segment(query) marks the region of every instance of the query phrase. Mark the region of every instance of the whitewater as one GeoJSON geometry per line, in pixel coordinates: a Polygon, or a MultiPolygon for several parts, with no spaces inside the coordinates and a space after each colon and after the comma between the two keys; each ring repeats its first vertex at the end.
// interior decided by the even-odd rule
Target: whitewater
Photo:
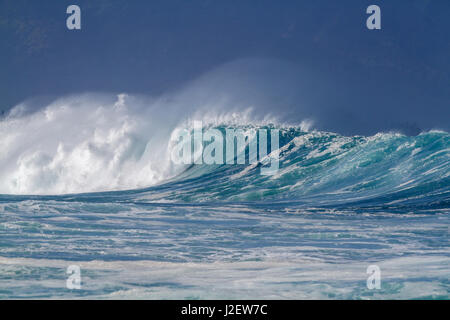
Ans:
{"type": "Polygon", "coordinates": [[[354,299],[413,298],[449,299],[450,134],[444,131],[434,129],[411,137],[395,132],[384,132],[369,136],[345,136],[336,133],[314,130],[310,120],[295,124],[283,122],[272,116],[258,116],[251,107],[225,108],[226,99],[186,109],[167,98],[147,99],[121,94],[117,96],[85,94],[58,99],[42,108],[32,108],[25,103],[13,108],[0,122],[0,298],[101,298],[198,299],[207,298],[230,299],[250,298],[273,299],[354,299]],[[174,133],[199,120],[208,127],[223,131],[229,128],[248,130],[279,130],[279,169],[274,175],[261,175],[264,160],[253,164],[216,165],[198,164],[186,165],[174,164],[170,159],[174,144],[174,133]],[[81,267],[82,287],[79,291],[66,289],[66,269],[70,264],[81,267]],[[368,265],[378,265],[381,270],[381,289],[371,290],[366,285],[368,265]]]}

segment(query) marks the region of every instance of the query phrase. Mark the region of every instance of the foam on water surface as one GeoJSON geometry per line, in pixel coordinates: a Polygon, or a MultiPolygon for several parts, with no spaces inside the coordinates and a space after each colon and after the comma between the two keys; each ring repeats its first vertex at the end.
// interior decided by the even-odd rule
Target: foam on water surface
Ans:
{"type": "Polygon", "coordinates": [[[329,132],[307,131],[308,124],[288,125],[264,118],[254,119],[250,111],[222,113],[223,105],[215,105],[216,112],[195,112],[161,99],[143,105],[133,98],[121,95],[115,100],[90,96],[61,99],[40,110],[28,111],[20,106],[0,121],[0,293],[0,298],[136,298],[169,299],[173,298],[264,299],[327,298],[350,299],[413,298],[449,299],[450,134],[442,131],[428,131],[412,137],[396,133],[380,133],[370,137],[344,136],[329,132]],[[280,130],[280,168],[274,175],[260,175],[263,162],[239,165],[173,165],[169,160],[172,133],[193,121],[200,120],[208,127],[223,131],[228,128],[280,130]],[[81,266],[82,290],[66,289],[67,269],[71,264],[81,266]],[[378,265],[381,270],[382,289],[370,290],[366,285],[368,265],[378,265]]]}

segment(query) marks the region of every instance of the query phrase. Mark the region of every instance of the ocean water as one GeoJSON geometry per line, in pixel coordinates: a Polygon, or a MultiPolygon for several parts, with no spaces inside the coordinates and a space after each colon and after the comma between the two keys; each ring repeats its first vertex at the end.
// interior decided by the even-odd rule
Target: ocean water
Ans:
{"type": "Polygon", "coordinates": [[[166,168],[166,152],[154,152],[168,147],[166,141],[151,151],[142,145],[144,128],[118,105],[111,119],[100,110],[73,135],[77,127],[53,125],[61,122],[61,117],[70,119],[75,111],[70,108],[48,108],[44,112],[5,119],[1,123],[2,143],[0,195],[0,299],[25,298],[182,299],[448,299],[450,287],[449,215],[450,211],[450,134],[442,131],[431,131],[412,137],[394,133],[382,133],[369,137],[355,136],[349,137],[291,126],[240,124],[241,128],[276,128],[280,130],[280,168],[276,174],[269,176],[261,175],[260,170],[264,163],[241,165],[193,165],[177,168],[166,168]],[[66,288],[67,268],[72,265],[80,266],[81,289],[66,288]],[[372,265],[379,266],[382,286],[378,289],[369,289],[367,268],[372,265]],[[41,134],[29,135],[29,128],[46,128],[44,141],[41,134]],[[54,133],[65,132],[64,139],[54,133]]]}

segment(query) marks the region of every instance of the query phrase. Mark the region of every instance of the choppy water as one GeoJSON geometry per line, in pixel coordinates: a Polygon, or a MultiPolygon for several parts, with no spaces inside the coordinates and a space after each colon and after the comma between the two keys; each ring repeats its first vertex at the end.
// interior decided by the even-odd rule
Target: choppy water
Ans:
{"type": "Polygon", "coordinates": [[[450,135],[445,132],[434,131],[411,137],[398,134],[379,134],[372,137],[346,137],[324,132],[307,132],[294,128],[283,128],[281,132],[280,169],[275,176],[259,175],[260,165],[226,165],[218,166],[194,165],[172,178],[152,187],[138,190],[52,196],[0,195],[0,298],[203,298],[259,298],[263,299],[328,298],[353,299],[414,298],[448,299],[450,282],[449,220],[450,206],[450,135]],[[81,266],[82,290],[66,289],[66,268],[70,265],[81,266]],[[381,289],[369,290],[366,285],[368,266],[376,264],[381,268],[381,289]]]}

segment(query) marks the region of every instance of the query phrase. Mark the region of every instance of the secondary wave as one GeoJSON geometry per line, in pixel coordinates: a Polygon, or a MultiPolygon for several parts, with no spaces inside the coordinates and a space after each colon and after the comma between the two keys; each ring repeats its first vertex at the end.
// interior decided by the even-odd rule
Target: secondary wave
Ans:
{"type": "Polygon", "coordinates": [[[316,206],[334,204],[391,205],[405,204],[430,208],[448,208],[450,204],[450,134],[440,131],[431,131],[412,137],[394,133],[382,133],[369,137],[356,136],[348,137],[332,133],[314,131],[307,132],[295,127],[281,129],[280,168],[274,176],[261,175],[259,169],[263,164],[247,165],[224,165],[216,166],[198,165],[192,166],[169,183],[147,191],[144,198],[159,201],[207,202],[212,201],[297,201],[316,206]]]}

